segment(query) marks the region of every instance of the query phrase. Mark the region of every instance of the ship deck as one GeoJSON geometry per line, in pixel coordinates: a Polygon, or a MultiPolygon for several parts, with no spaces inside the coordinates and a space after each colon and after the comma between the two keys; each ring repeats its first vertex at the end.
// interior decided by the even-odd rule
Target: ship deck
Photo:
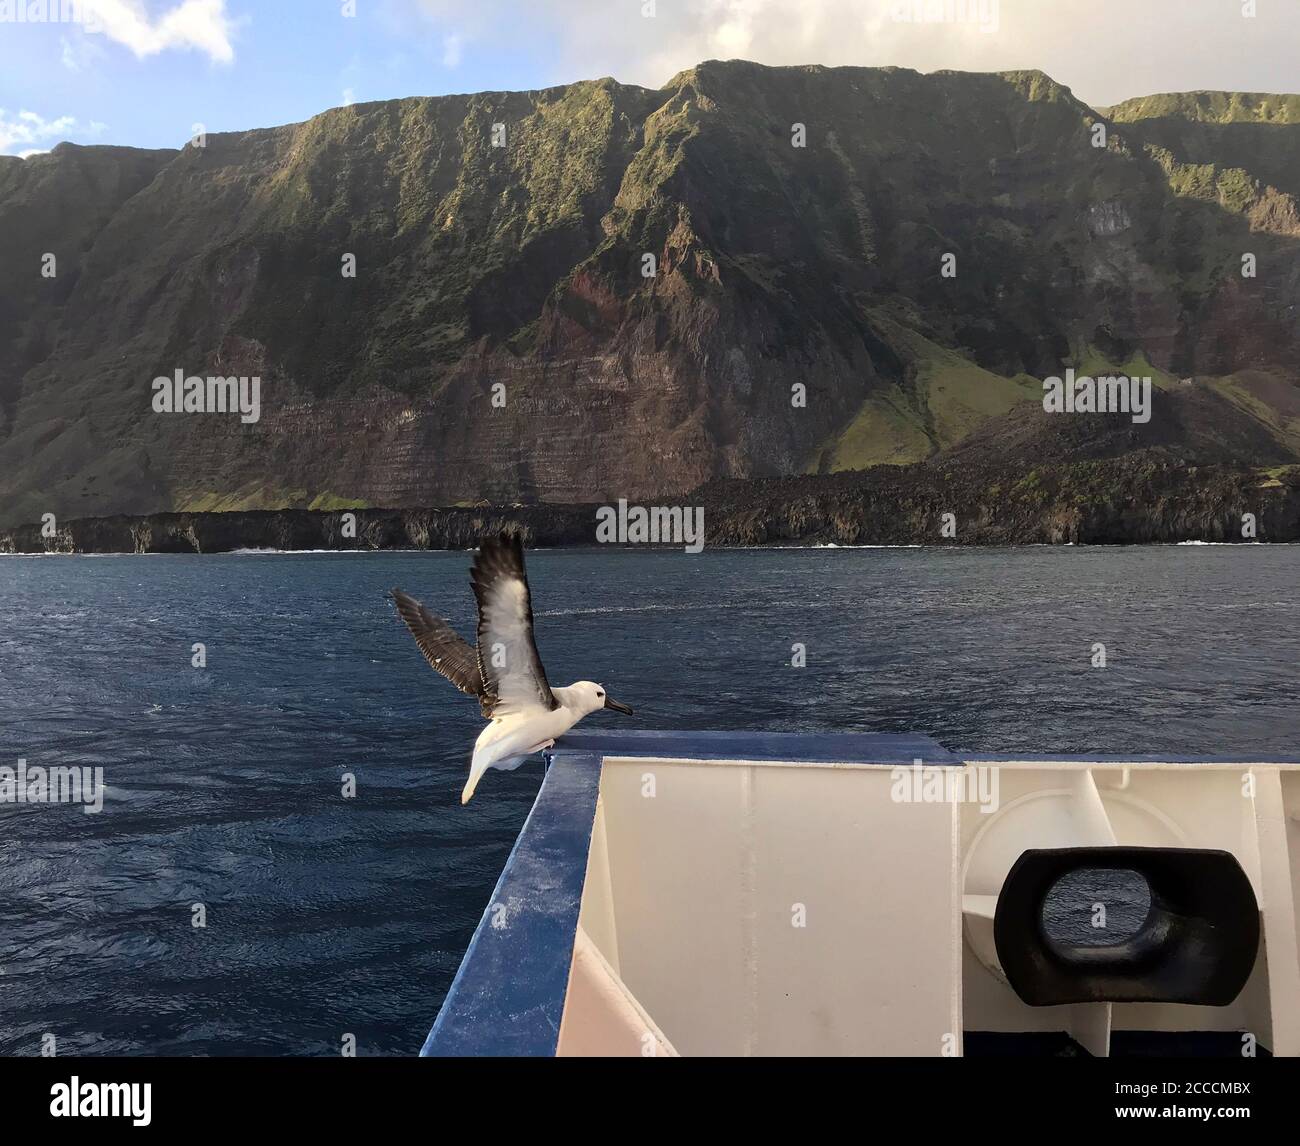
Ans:
{"type": "Polygon", "coordinates": [[[576,731],[552,749],[542,784],[421,1053],[440,1056],[552,1056],[558,1054],[1005,1054],[1008,1047],[1115,1054],[1174,1032],[1189,1046],[1238,1050],[1237,1031],[1256,1031],[1263,1052],[1300,1053],[1300,982],[1296,922],[1300,909],[1300,759],[1262,761],[1217,757],[1003,757],[955,752],[921,735],[623,731],[576,731]],[[1025,1007],[1000,978],[991,935],[1004,852],[1028,830],[1032,847],[1119,844],[1212,848],[1238,854],[1261,903],[1265,942],[1250,981],[1232,1008],[1093,1002],[1063,1007],[1025,1007]],[[919,768],[927,775],[997,774],[1018,836],[998,839],[973,787],[964,805],[940,801],[899,816],[899,777],[919,768]],[[1240,808],[1227,802],[1250,774],[1252,795],[1240,808]]]}

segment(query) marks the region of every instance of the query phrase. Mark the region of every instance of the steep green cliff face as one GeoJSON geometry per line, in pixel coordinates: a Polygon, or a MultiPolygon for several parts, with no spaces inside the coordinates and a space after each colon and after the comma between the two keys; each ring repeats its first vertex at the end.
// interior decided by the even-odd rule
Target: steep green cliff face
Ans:
{"type": "Polygon", "coordinates": [[[1300,396],[1295,365],[1300,331],[1300,99],[1241,95],[1158,96],[1111,109],[1104,147],[1095,146],[1098,115],[1040,72],[988,75],[706,62],[653,91],[601,80],[541,91],[411,99],[336,109],[298,126],[214,136],[180,152],[61,146],[48,156],[0,160],[0,524],[60,516],[192,510],[601,501],[685,492],[710,479],[830,472],[946,455],[1078,459],[1156,448],[1178,459],[1276,465],[1300,459],[1300,396]],[[1042,378],[1067,368],[1150,373],[1165,390],[1153,422],[1116,432],[1074,417],[1068,428],[1038,413],[1042,378]],[[151,380],[177,372],[261,377],[261,417],[153,413],[151,380]],[[1257,276],[1242,277],[1243,255],[1255,256],[1257,276]]]}

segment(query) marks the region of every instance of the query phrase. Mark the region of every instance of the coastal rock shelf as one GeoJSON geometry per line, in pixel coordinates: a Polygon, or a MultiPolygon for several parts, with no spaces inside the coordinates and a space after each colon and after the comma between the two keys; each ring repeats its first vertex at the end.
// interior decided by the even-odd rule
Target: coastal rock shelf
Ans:
{"type": "MultiPolygon", "coordinates": [[[[937,460],[912,466],[782,478],[714,481],[689,494],[661,497],[658,506],[691,508],[693,519],[702,521],[705,546],[808,545],[928,545],[1113,544],[1300,540],[1300,466],[1261,469],[1237,465],[1188,466],[1161,456],[1132,456],[1041,467],[949,466],[937,460]]],[[[529,547],[598,544],[601,505],[531,505],[487,507],[325,510],[290,509],[156,514],[77,519],[0,530],[0,553],[208,553],[247,549],[311,550],[466,549],[504,528],[520,531],[529,547]]]]}

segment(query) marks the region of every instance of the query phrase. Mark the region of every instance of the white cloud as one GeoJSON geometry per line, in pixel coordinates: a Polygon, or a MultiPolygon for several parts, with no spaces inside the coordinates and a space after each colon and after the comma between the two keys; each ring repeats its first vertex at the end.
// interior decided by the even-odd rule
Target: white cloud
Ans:
{"type": "Polygon", "coordinates": [[[462,56],[464,39],[460,34],[454,33],[443,36],[443,65],[449,68],[455,68],[459,66],[462,56]]]}
{"type": "Polygon", "coordinates": [[[355,92],[353,88],[348,87],[343,89],[342,96],[342,106],[351,106],[355,101],[355,92]]]}
{"type": "Polygon", "coordinates": [[[77,73],[87,70],[106,57],[107,53],[102,44],[100,37],[87,35],[78,27],[68,35],[60,37],[61,59],[62,66],[72,72],[77,73]]]}
{"type": "Polygon", "coordinates": [[[95,121],[81,126],[75,117],[65,115],[52,119],[47,119],[37,113],[24,109],[14,115],[0,107],[0,154],[12,153],[24,158],[30,155],[44,153],[49,148],[40,145],[59,141],[74,133],[96,136],[106,130],[106,125],[95,121]]]}
{"type": "Polygon", "coordinates": [[[578,0],[525,4],[517,0],[392,0],[419,14],[444,43],[450,35],[544,63],[549,84],[610,75],[624,82],[659,88],[678,72],[707,59],[744,58],[771,65],[813,64],[988,71],[1040,68],[1087,100],[1102,105],[1140,94],[1206,88],[1295,91],[1294,46],[1300,36],[1300,4],[1259,5],[1257,18],[1245,19],[1238,0],[1140,0],[961,0],[957,3],[909,0],[656,0],[654,17],[642,16],[643,0],[578,0]],[[971,14],[969,19],[933,19],[954,12],[971,14]]]}
{"type": "Polygon", "coordinates": [[[152,19],[142,0],[82,0],[86,31],[101,33],[111,40],[125,46],[139,58],[149,57],[170,49],[195,50],[204,53],[214,62],[229,63],[234,59],[232,36],[234,25],[226,10],[226,0],[184,0],[152,19]]]}

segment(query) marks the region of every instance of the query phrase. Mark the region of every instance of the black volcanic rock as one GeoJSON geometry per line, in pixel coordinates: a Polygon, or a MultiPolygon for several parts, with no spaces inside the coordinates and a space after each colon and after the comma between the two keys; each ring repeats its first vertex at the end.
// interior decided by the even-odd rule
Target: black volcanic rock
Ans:
{"type": "MultiPolygon", "coordinates": [[[[1115,457],[1038,466],[940,455],[924,463],[826,475],[805,475],[768,479],[720,479],[706,484],[681,500],[703,510],[705,544],[714,547],[797,544],[904,545],[1115,544],[1188,541],[1293,543],[1300,540],[1300,464],[1262,470],[1234,464],[1192,466],[1162,450],[1146,450],[1115,457]],[[1242,531],[1247,513],[1254,519],[1253,537],[1242,531]],[[947,514],[956,532],[943,530],[947,514]]],[[[342,512],[289,510],[164,514],[68,520],[47,538],[37,524],[0,531],[0,553],[213,553],[244,549],[308,550],[469,549],[502,530],[519,532],[529,545],[553,547],[597,544],[597,505],[353,510],[349,530],[342,512]]]]}

